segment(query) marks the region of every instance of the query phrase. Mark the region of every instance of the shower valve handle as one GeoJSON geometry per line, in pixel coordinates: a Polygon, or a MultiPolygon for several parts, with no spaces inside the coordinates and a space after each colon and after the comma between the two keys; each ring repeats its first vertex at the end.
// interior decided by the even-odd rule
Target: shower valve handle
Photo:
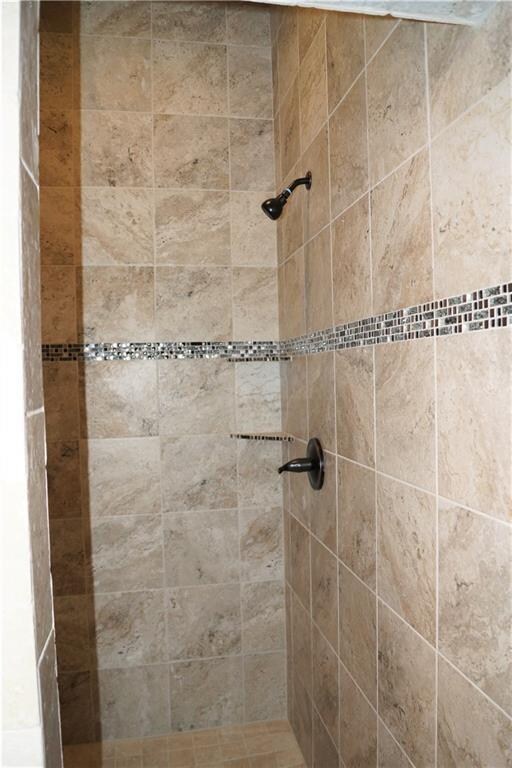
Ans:
{"type": "Polygon", "coordinates": [[[310,484],[313,489],[318,490],[322,489],[324,478],[324,460],[323,453],[320,442],[317,438],[311,438],[308,443],[307,448],[307,456],[302,458],[296,458],[289,461],[283,465],[278,469],[279,474],[286,472],[298,473],[307,472],[310,484]]]}

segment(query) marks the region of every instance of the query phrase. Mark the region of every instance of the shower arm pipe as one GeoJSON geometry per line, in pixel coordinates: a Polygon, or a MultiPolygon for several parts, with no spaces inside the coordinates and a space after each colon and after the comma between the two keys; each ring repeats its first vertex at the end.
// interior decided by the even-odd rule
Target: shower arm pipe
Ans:
{"type": "Polygon", "coordinates": [[[312,180],[312,176],[310,172],[308,172],[305,177],[303,177],[296,179],[289,185],[284,188],[283,193],[288,192],[289,197],[298,186],[303,185],[308,189],[310,189],[312,180]]]}

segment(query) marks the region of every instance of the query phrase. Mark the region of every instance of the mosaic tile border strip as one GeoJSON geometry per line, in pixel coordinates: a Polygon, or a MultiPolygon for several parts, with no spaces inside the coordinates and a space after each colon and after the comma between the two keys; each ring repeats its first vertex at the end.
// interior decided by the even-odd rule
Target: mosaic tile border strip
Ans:
{"type": "Polygon", "coordinates": [[[285,433],[231,433],[230,436],[231,438],[247,440],[260,441],[285,442],[293,442],[294,438],[290,435],[285,433]]]}
{"type": "Polygon", "coordinates": [[[167,359],[198,359],[221,358],[234,362],[282,361],[297,356],[358,347],[507,327],[512,327],[512,282],[384,313],[284,341],[208,342],[140,342],[72,344],[43,344],[42,349],[43,362],[167,359]]]}

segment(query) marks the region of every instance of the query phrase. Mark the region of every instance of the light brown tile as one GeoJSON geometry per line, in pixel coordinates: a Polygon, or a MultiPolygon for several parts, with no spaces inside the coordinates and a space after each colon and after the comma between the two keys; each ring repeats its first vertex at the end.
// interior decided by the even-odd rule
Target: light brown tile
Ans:
{"type": "Polygon", "coordinates": [[[259,506],[279,506],[282,502],[282,487],[280,479],[276,472],[276,468],[281,464],[281,446],[278,442],[266,441],[238,440],[237,445],[238,502],[241,507],[259,506]]]}
{"type": "Polygon", "coordinates": [[[63,343],[76,342],[77,334],[75,268],[71,266],[46,266],[41,268],[41,315],[42,325],[41,330],[43,343],[63,343]]]}
{"type": "Polygon", "coordinates": [[[424,339],[418,342],[406,342],[379,347],[375,354],[377,441],[377,464],[379,470],[432,492],[435,487],[434,380],[434,347],[431,340],[424,339]]]}
{"type": "Polygon", "coordinates": [[[195,509],[230,509],[237,506],[236,442],[228,436],[215,435],[200,435],[202,436],[161,437],[161,452],[163,507],[164,511],[183,511],[195,509]],[[186,457],[186,461],[176,461],[176,457],[186,457]]]}
{"type": "MultiPolygon", "coordinates": [[[[301,194],[294,196],[293,204],[286,206],[281,218],[283,222],[278,224],[278,236],[281,240],[281,262],[304,244],[304,215],[305,203],[304,190],[301,194]]],[[[297,178],[303,173],[302,165],[296,165],[286,178],[292,179],[297,178]]]]}
{"type": "Polygon", "coordinates": [[[342,565],[339,565],[339,650],[340,658],[370,701],[375,707],[377,698],[376,642],[377,605],[375,595],[367,588],[342,565]]]}
{"type": "Polygon", "coordinates": [[[285,181],[286,177],[290,174],[293,167],[298,160],[301,152],[300,119],[299,92],[299,82],[297,77],[294,81],[286,96],[283,101],[279,114],[280,132],[281,158],[281,176],[285,184],[290,182],[285,181]]]}
{"type": "Polygon", "coordinates": [[[284,264],[284,314],[283,323],[280,329],[281,334],[281,338],[285,339],[303,335],[305,332],[305,273],[304,254],[302,249],[291,256],[284,264]]]}
{"type": "Polygon", "coordinates": [[[378,595],[433,645],[436,638],[436,506],[435,497],[385,477],[379,475],[377,480],[378,556],[378,595]]]}
{"type": "Polygon", "coordinates": [[[30,3],[20,6],[19,23],[19,89],[20,111],[20,154],[34,178],[38,179],[38,156],[39,152],[38,141],[39,126],[38,115],[38,82],[39,78],[38,51],[39,39],[38,35],[39,13],[39,6],[34,3],[30,3]]]}
{"type": "Polygon", "coordinates": [[[91,693],[93,677],[90,671],[59,674],[59,692],[62,741],[66,744],[77,744],[91,742],[94,738],[94,718],[92,710],[92,693],[91,693]]]}
{"type": "Polygon", "coordinates": [[[411,763],[380,720],[378,726],[378,737],[379,741],[378,756],[378,765],[384,768],[410,768],[411,763]]]}
{"type": "Polygon", "coordinates": [[[95,438],[116,437],[148,437],[156,434],[158,429],[156,399],[156,365],[154,361],[104,361],[99,364],[89,363],[82,365],[80,372],[81,416],[81,433],[83,437],[95,438]]]}
{"type": "Polygon", "coordinates": [[[292,516],[290,521],[291,573],[291,585],[305,607],[309,608],[311,591],[310,586],[310,556],[309,535],[306,529],[292,516]]]}
{"type": "Polygon", "coordinates": [[[307,148],[327,118],[327,71],[325,37],[320,30],[314,39],[301,63],[299,77],[301,136],[301,143],[303,148],[307,148]]]}
{"type": "Polygon", "coordinates": [[[47,460],[46,465],[48,493],[48,506],[50,518],[80,517],[81,513],[81,492],[80,469],[80,458],[78,441],[47,442],[47,460]]]}
{"type": "Polygon", "coordinates": [[[267,190],[273,187],[274,181],[273,150],[273,126],[271,120],[235,119],[230,119],[229,123],[230,139],[231,189],[248,191],[253,190],[267,190]]]}
{"type": "Polygon", "coordinates": [[[336,215],[347,208],[359,198],[368,189],[368,165],[366,133],[366,100],[364,82],[361,77],[354,85],[329,120],[330,144],[330,168],[332,216],[336,215]]]}
{"type": "Polygon", "coordinates": [[[278,32],[277,42],[278,60],[279,94],[281,104],[284,96],[289,89],[297,72],[299,63],[298,52],[298,31],[297,18],[298,14],[296,9],[292,8],[283,13],[283,17],[281,25],[278,32]]]}
{"type": "Polygon", "coordinates": [[[458,766],[473,766],[480,768],[493,765],[497,768],[505,768],[512,760],[512,726],[509,720],[448,664],[440,658],[439,665],[438,738],[438,765],[442,768],[458,768],[458,766]]]}
{"type": "Polygon", "coordinates": [[[228,42],[235,44],[248,46],[259,45],[270,45],[270,22],[271,10],[263,5],[252,7],[242,3],[231,3],[226,7],[227,17],[227,26],[228,42]]]}
{"type": "Polygon", "coordinates": [[[124,186],[137,187],[150,186],[152,182],[151,153],[151,116],[147,114],[127,113],[92,110],[82,110],[80,116],[79,155],[76,159],[75,177],[76,183],[85,186],[124,186]]]}
{"type": "Polygon", "coordinates": [[[189,41],[212,42],[220,43],[225,41],[226,30],[225,9],[223,3],[217,2],[153,2],[152,6],[153,16],[153,36],[157,38],[189,41]]]}
{"type": "Polygon", "coordinates": [[[375,590],[376,548],[375,530],[376,526],[375,477],[374,471],[345,460],[338,460],[338,555],[345,564],[371,588],[375,590]]]}
{"type": "Polygon", "coordinates": [[[481,334],[475,333],[444,339],[438,343],[438,383],[439,465],[439,491],[441,495],[505,520],[511,519],[512,495],[510,425],[510,400],[512,388],[512,372],[510,364],[512,349],[512,336],[498,329],[481,334]]]}
{"type": "Polygon", "coordinates": [[[73,190],[65,187],[59,188],[43,187],[40,191],[40,242],[41,264],[46,265],[70,265],[74,263],[74,213],[73,190]]]}
{"type": "Polygon", "coordinates": [[[286,690],[285,667],[285,652],[244,655],[245,701],[245,716],[248,721],[254,721],[281,718],[285,717],[286,711],[286,690]]]}
{"type": "Polygon", "coordinates": [[[53,519],[50,526],[51,564],[53,594],[57,596],[65,596],[85,594],[86,590],[85,559],[85,552],[81,518],[53,519]]]}
{"type": "MultiPolygon", "coordinates": [[[[231,216],[231,260],[234,266],[255,266],[276,267],[277,260],[276,225],[265,216],[261,210],[262,194],[258,192],[236,192],[231,194],[230,206],[231,216]]],[[[273,193],[269,192],[268,197],[273,193]]],[[[209,234],[209,242],[211,238],[209,234]]]]}
{"type": "Polygon", "coordinates": [[[338,744],[339,712],[338,662],[335,652],[329,645],[319,631],[317,627],[313,626],[312,639],[313,667],[313,701],[334,743],[338,744]]]}
{"type": "Polygon", "coordinates": [[[292,622],[288,630],[291,634],[292,648],[292,667],[293,675],[300,679],[308,693],[312,696],[312,648],[311,617],[309,611],[305,609],[296,595],[292,592],[291,604],[292,612],[292,622]]]}
{"type": "Polygon", "coordinates": [[[75,46],[74,67],[74,107],[84,109],[103,109],[149,112],[151,108],[151,41],[142,39],[101,36],[81,36],[79,44],[75,46]]]}
{"type": "Polygon", "coordinates": [[[282,510],[277,507],[273,508],[252,510],[240,510],[239,515],[241,568],[241,580],[246,581],[257,581],[276,580],[282,578],[283,572],[283,547],[282,510]]]}
{"type": "Polygon", "coordinates": [[[109,35],[135,37],[149,37],[151,33],[151,3],[137,0],[135,2],[111,1],[107,0],[100,5],[94,2],[85,2],[79,6],[79,16],[76,20],[79,24],[80,33],[89,35],[109,35]]]}
{"type": "Polygon", "coordinates": [[[40,27],[41,33],[71,33],[73,28],[73,21],[72,16],[73,2],[65,0],[53,0],[51,1],[45,1],[40,10],[40,27]]]}
{"type": "Polygon", "coordinates": [[[364,67],[363,17],[355,14],[329,14],[326,21],[328,98],[329,112],[331,112],[352,85],[364,67]]]}
{"type": "Polygon", "coordinates": [[[129,514],[151,515],[160,513],[161,508],[160,493],[160,452],[158,438],[145,437],[143,438],[120,438],[82,441],[81,446],[82,471],[87,514],[93,517],[110,517],[129,514]]]}
{"type": "Polygon", "coordinates": [[[234,401],[235,379],[234,367],[229,361],[218,360],[198,359],[196,360],[163,360],[158,362],[159,402],[159,427],[160,435],[184,435],[218,433],[226,433],[234,428],[234,401]]]}
{"type": "Polygon", "coordinates": [[[308,431],[307,424],[307,387],[306,358],[296,358],[288,363],[287,372],[288,404],[288,409],[283,422],[283,427],[285,431],[299,438],[306,439],[308,431]]]}
{"type": "Polygon", "coordinates": [[[239,581],[239,556],[238,523],[236,511],[228,510],[212,512],[208,511],[166,515],[164,519],[164,533],[166,568],[166,582],[168,586],[190,586],[204,584],[235,583],[239,581]]]}
{"type": "Polygon", "coordinates": [[[294,679],[293,686],[292,726],[302,753],[308,768],[312,765],[312,703],[309,695],[302,685],[298,680],[294,679]]]}
{"type": "Polygon", "coordinates": [[[45,760],[48,765],[62,766],[62,743],[59,710],[59,696],[56,673],[56,661],[54,637],[52,633],[39,663],[39,684],[41,693],[43,737],[45,760]]]}
{"type": "Polygon", "coordinates": [[[512,710],[512,660],[509,653],[510,627],[510,607],[512,603],[512,591],[510,553],[512,549],[512,531],[502,524],[465,510],[447,501],[441,500],[439,512],[439,647],[444,655],[506,711],[512,710]]]}
{"type": "Polygon", "coordinates": [[[311,7],[300,7],[298,10],[298,30],[299,56],[301,60],[307,52],[326,15],[325,10],[311,7]]]}
{"type": "Polygon", "coordinates": [[[170,666],[170,689],[172,716],[172,730],[185,730],[193,727],[206,728],[241,723],[243,719],[243,700],[240,682],[242,674],[242,659],[239,657],[202,661],[181,662],[170,666]]]}
{"type": "Polygon", "coordinates": [[[73,119],[71,110],[40,110],[39,167],[40,182],[42,186],[70,187],[73,182],[73,119]]]}
{"type": "Polygon", "coordinates": [[[221,189],[227,189],[229,182],[228,159],[228,121],[224,118],[181,115],[154,115],[154,141],[155,183],[157,187],[165,187],[221,189]]]}
{"type": "Polygon", "coordinates": [[[374,375],[373,354],[371,349],[354,350],[335,352],[336,376],[336,410],[338,454],[369,466],[374,466],[374,404],[373,381],[374,375]]]}
{"type": "Polygon", "coordinates": [[[313,710],[313,739],[314,765],[321,766],[324,768],[336,768],[339,764],[339,755],[331,737],[330,736],[316,710],[313,710]]]}
{"type": "Polygon", "coordinates": [[[264,361],[265,362],[236,363],[236,426],[238,431],[259,432],[265,431],[274,432],[281,430],[281,406],[280,373],[279,363],[264,361]]]}
{"type": "Polygon", "coordinates": [[[418,154],[371,191],[371,217],[373,305],[374,313],[379,313],[430,301],[433,294],[431,213],[429,156],[426,150],[418,154]]]}
{"type": "Polygon", "coordinates": [[[47,441],[76,439],[79,433],[78,420],[78,377],[77,364],[72,362],[64,363],[44,363],[43,368],[44,392],[47,441]]]}
{"type": "Polygon", "coordinates": [[[511,234],[508,200],[511,178],[509,159],[511,151],[509,127],[509,103],[510,83],[505,81],[482,101],[436,139],[432,145],[432,175],[436,288],[436,296],[448,296],[485,285],[492,285],[509,279],[512,262],[508,246],[511,234]]]}
{"type": "Polygon", "coordinates": [[[305,296],[306,328],[307,332],[323,330],[333,326],[332,301],[331,243],[329,227],[326,227],[311,241],[304,246],[305,272],[305,296]]]}
{"type": "Polygon", "coordinates": [[[435,652],[427,644],[388,609],[380,604],[379,609],[379,709],[380,715],[397,740],[402,745],[412,761],[420,768],[428,768],[434,761],[435,719],[435,652]]]}
{"type": "Polygon", "coordinates": [[[333,222],[331,230],[332,234],[333,301],[334,323],[340,324],[368,317],[372,314],[372,303],[371,280],[369,201],[367,195],[347,210],[333,222]]]}
{"type": "Polygon", "coordinates": [[[323,487],[318,492],[311,488],[308,480],[306,487],[306,494],[307,515],[312,533],[332,551],[336,553],[336,458],[332,454],[324,453],[325,474],[323,487]]]}
{"type": "Polygon", "coordinates": [[[335,423],[334,360],[333,353],[327,352],[314,355],[308,358],[307,363],[308,387],[308,415],[310,435],[319,439],[324,449],[335,452],[335,423]]]}
{"type": "Polygon", "coordinates": [[[274,267],[238,267],[233,269],[232,275],[233,283],[233,333],[235,339],[276,339],[278,335],[277,292],[277,273],[274,267]]]}
{"type": "Polygon", "coordinates": [[[231,295],[231,271],[225,267],[208,268],[204,267],[157,267],[156,272],[156,326],[159,338],[186,339],[191,341],[210,340],[228,340],[232,338],[231,302],[226,302],[224,297],[231,295]]]}
{"type": "Polygon", "coordinates": [[[89,640],[89,598],[84,595],[56,597],[54,602],[56,640],[59,671],[64,672],[89,670],[91,663],[89,640]]]}
{"type": "Polygon", "coordinates": [[[272,71],[271,52],[269,47],[259,47],[237,46],[228,46],[229,95],[230,115],[249,118],[271,118],[273,113],[272,100],[272,71]]]}
{"type": "Polygon", "coordinates": [[[375,766],[377,758],[377,717],[375,712],[370,706],[341,664],[339,668],[340,692],[340,756],[348,768],[359,766],[375,766]]]}
{"type": "Polygon", "coordinates": [[[384,42],[384,41],[400,21],[393,17],[386,17],[366,15],[364,19],[366,44],[366,54],[367,60],[374,55],[377,50],[384,42]]]}
{"type": "Polygon", "coordinates": [[[153,44],[153,75],[154,79],[153,92],[153,110],[157,113],[171,113],[211,115],[227,115],[227,63],[226,50],[224,46],[195,43],[177,43],[165,40],[155,40],[153,44]]]}
{"type": "Polygon", "coordinates": [[[283,585],[278,580],[258,583],[243,584],[241,593],[242,605],[242,640],[244,653],[251,652],[262,652],[282,650],[285,644],[285,621],[283,585]]]}
{"type": "Polygon", "coordinates": [[[311,578],[312,600],[312,618],[334,649],[337,645],[338,629],[338,605],[337,582],[337,564],[335,556],[313,538],[311,538],[311,578]]]}
{"type": "Polygon", "coordinates": [[[45,109],[67,109],[72,108],[73,84],[73,37],[69,34],[58,34],[46,32],[40,36],[40,48],[39,59],[40,63],[39,82],[39,92],[40,108],[45,109]]]}
{"type": "Polygon", "coordinates": [[[84,266],[106,266],[136,264],[140,265],[153,265],[153,209],[152,192],[146,189],[126,188],[81,188],[76,197],[75,225],[76,251],[81,257],[76,259],[84,266]]]}
{"type": "Polygon", "coordinates": [[[303,195],[304,223],[304,240],[308,240],[329,222],[329,168],[328,135],[327,125],[319,131],[319,132],[305,152],[302,159],[304,172],[311,171],[313,181],[311,189],[304,194],[305,189],[298,193],[303,195]]]}
{"type": "Polygon", "coordinates": [[[425,143],[427,139],[427,114],[425,84],[425,67],[423,27],[415,22],[402,21],[368,66],[368,107],[370,158],[370,175],[372,184],[376,183],[425,143]]]}

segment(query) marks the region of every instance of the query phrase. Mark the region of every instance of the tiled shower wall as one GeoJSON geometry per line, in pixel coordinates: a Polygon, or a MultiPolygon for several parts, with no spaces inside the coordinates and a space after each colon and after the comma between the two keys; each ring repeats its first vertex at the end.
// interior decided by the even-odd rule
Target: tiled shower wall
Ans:
{"type": "MultiPolygon", "coordinates": [[[[229,431],[280,430],[279,363],[148,359],[135,361],[45,363],[51,541],[64,743],[143,736],[230,723],[283,717],[285,710],[284,610],[281,489],[275,469],[281,459],[278,444],[235,441],[229,431]]],[[[276,339],[278,332],[275,227],[262,216],[258,205],[274,188],[271,55],[269,13],[260,7],[217,3],[130,2],[44,3],[41,49],[41,160],[43,336],[44,343],[276,339]]]]}
{"type": "MultiPolygon", "coordinates": [[[[285,501],[289,714],[309,766],[417,768],[473,766],[503,768],[512,761],[512,669],[510,655],[512,548],[512,336],[509,327],[372,346],[370,338],[360,348],[298,356],[284,365],[283,426],[298,439],[288,450],[299,456],[308,437],[319,436],[327,453],[326,485],[320,493],[310,491],[306,478],[291,474],[285,501]]],[[[283,183],[312,170],[312,191],[297,190],[279,222],[280,338],[294,337],[406,307],[512,280],[510,245],[510,5],[498,2],[485,27],[477,29],[284,8],[274,17],[273,40],[276,164],[283,183]]]]}

